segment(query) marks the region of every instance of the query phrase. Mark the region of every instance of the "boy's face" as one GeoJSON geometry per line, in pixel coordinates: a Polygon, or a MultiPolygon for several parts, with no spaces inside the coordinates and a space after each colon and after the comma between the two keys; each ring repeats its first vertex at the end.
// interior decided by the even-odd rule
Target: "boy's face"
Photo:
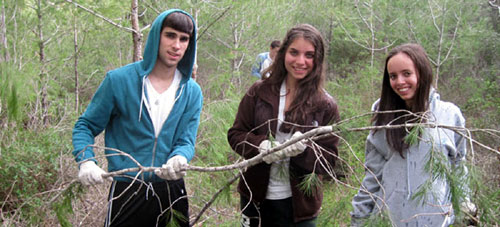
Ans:
{"type": "Polygon", "coordinates": [[[158,58],[158,63],[163,64],[166,68],[176,67],[179,62],[183,57],[188,46],[190,38],[190,35],[187,33],[181,32],[170,27],[164,27],[160,34],[160,40],[158,58]]]}
{"type": "Polygon", "coordinates": [[[269,51],[270,58],[274,60],[274,59],[277,54],[277,51],[278,53],[280,47],[276,47],[274,48],[270,48],[270,53],[269,51]]]}

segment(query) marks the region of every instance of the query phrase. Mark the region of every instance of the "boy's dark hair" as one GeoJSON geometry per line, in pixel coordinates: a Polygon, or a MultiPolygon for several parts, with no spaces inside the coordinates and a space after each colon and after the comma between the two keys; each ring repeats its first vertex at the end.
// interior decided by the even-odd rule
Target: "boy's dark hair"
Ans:
{"type": "Polygon", "coordinates": [[[170,27],[181,32],[188,33],[191,37],[193,33],[193,23],[190,17],[187,15],[183,13],[179,12],[174,12],[170,14],[164,19],[164,20],[162,24],[162,30],[166,27],[170,27]]]}
{"type": "Polygon", "coordinates": [[[281,43],[281,41],[279,40],[273,40],[270,45],[270,46],[273,50],[275,48],[280,47],[281,43]]]}

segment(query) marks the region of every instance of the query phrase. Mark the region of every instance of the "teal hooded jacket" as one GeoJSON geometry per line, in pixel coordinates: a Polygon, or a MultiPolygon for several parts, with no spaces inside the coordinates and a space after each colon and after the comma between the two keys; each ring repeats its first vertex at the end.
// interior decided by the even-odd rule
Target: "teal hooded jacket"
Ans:
{"type": "MultiPolygon", "coordinates": [[[[182,79],[176,92],[175,103],[158,136],[155,136],[153,123],[146,106],[147,98],[144,81],[154,67],[157,60],[163,20],[172,12],[180,12],[189,16],[195,25],[193,18],[187,13],[181,10],[174,9],[165,11],[158,16],[153,23],[147,39],[143,60],[135,62],[108,72],[104,80],[98,88],[86,110],[78,119],[73,130],[73,143],[75,160],[79,163],[86,160],[95,160],[95,154],[91,146],[95,143],[94,138],[105,129],[105,147],[114,149],[105,149],[109,172],[130,168],[138,167],[137,162],[144,167],[159,167],[172,157],[176,155],[182,155],[189,161],[194,157],[194,149],[203,99],[201,88],[191,77],[196,52],[196,27],[194,27],[187,50],[176,67],[182,74],[182,79]],[[129,155],[120,154],[117,149],[129,155]]],[[[164,181],[152,172],[141,173],[129,172],[114,179],[120,181],[129,181],[136,177],[147,182],[164,181]]]]}

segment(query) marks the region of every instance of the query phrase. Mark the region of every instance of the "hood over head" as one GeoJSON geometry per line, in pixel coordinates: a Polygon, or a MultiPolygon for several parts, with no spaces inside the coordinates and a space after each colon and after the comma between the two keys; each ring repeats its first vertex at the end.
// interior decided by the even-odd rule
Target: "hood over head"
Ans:
{"type": "Polygon", "coordinates": [[[158,16],[154,21],[151,27],[145,47],[143,56],[143,60],[139,61],[138,67],[139,75],[144,76],[150,73],[154,67],[156,63],[158,55],[160,36],[164,19],[170,14],[174,12],[179,12],[185,14],[190,17],[193,23],[193,31],[189,41],[189,44],[183,57],[178,63],[177,68],[183,75],[183,77],[191,77],[194,62],[196,53],[196,24],[194,20],[191,15],[184,11],[179,9],[171,9],[165,11],[158,16]]]}

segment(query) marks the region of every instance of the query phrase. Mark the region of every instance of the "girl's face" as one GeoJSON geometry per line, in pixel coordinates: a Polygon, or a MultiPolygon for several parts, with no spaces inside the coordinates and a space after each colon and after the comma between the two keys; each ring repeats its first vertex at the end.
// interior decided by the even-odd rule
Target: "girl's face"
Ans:
{"type": "Polygon", "coordinates": [[[285,56],[285,60],[284,64],[287,71],[287,78],[298,81],[304,78],[311,72],[314,67],[314,62],[315,48],[311,42],[299,37],[292,42],[289,46],[286,52],[285,56]]]}
{"type": "Polygon", "coordinates": [[[410,57],[404,53],[398,53],[389,59],[387,65],[387,69],[389,76],[390,81],[390,85],[393,90],[397,94],[405,101],[407,106],[411,107],[413,99],[419,86],[418,81],[419,76],[414,64],[410,57]]]}

